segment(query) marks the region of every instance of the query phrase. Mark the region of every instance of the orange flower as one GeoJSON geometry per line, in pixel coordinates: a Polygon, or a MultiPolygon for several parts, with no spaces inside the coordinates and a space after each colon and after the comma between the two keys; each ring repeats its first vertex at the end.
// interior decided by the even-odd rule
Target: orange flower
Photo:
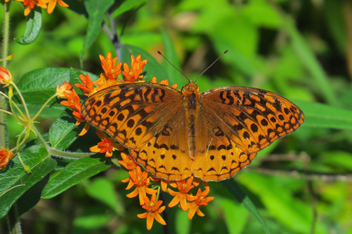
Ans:
{"type": "Polygon", "coordinates": [[[136,168],[137,164],[135,161],[135,159],[130,155],[128,155],[122,152],[121,155],[121,156],[123,160],[119,160],[118,163],[122,165],[128,170],[134,170],[136,168]]]}
{"type": "Polygon", "coordinates": [[[69,83],[65,81],[64,81],[62,85],[56,87],[56,91],[57,97],[62,99],[66,98],[65,93],[68,92],[66,93],[71,93],[72,85],[69,83]]]}
{"type": "Polygon", "coordinates": [[[106,75],[105,74],[101,74],[99,79],[94,82],[93,83],[93,84],[97,84],[98,86],[96,87],[96,91],[98,91],[106,88],[117,84],[121,82],[116,81],[118,80],[106,78],[106,75]]]}
{"type": "Polygon", "coordinates": [[[113,151],[118,150],[120,151],[124,149],[124,148],[122,145],[107,138],[106,134],[100,130],[95,131],[102,141],[97,144],[97,145],[90,148],[91,153],[92,152],[96,152],[105,153],[105,157],[112,157],[113,151]]]}
{"type": "Polygon", "coordinates": [[[75,84],[75,86],[79,88],[83,91],[84,95],[89,96],[96,92],[95,87],[94,89],[93,83],[90,78],[88,74],[85,75],[87,76],[84,76],[80,74],[79,76],[82,82],[82,84],[75,84]]]}
{"type": "Polygon", "coordinates": [[[7,85],[9,85],[13,80],[13,78],[10,72],[10,71],[3,67],[0,67],[0,84],[7,85]]]}
{"type": "Polygon", "coordinates": [[[125,183],[129,181],[128,187],[127,185],[126,190],[130,190],[134,185],[136,188],[134,191],[129,194],[125,195],[129,198],[132,198],[137,196],[138,195],[139,195],[140,205],[146,204],[145,203],[146,193],[151,194],[153,194],[157,192],[157,190],[153,190],[149,188],[148,187],[150,183],[150,179],[148,177],[149,172],[145,171],[142,172],[140,167],[136,165],[136,169],[129,171],[129,173],[130,177],[124,180],[121,181],[125,183]]]}
{"type": "Polygon", "coordinates": [[[75,118],[78,121],[75,124],[75,126],[78,126],[81,122],[85,122],[86,121],[82,114],[81,113],[80,109],[81,105],[81,102],[80,105],[76,105],[76,110],[78,111],[73,111],[73,113],[72,113],[75,118]]]}
{"type": "Polygon", "coordinates": [[[2,147],[1,146],[0,153],[0,170],[5,168],[7,165],[10,159],[12,159],[14,155],[11,151],[2,147]]]}
{"type": "Polygon", "coordinates": [[[146,218],[147,220],[147,228],[149,231],[152,227],[154,219],[163,225],[166,225],[166,223],[159,213],[163,212],[165,210],[165,206],[160,207],[162,203],[162,201],[157,201],[156,199],[156,195],[154,194],[152,194],[150,201],[148,197],[145,198],[145,203],[142,207],[148,211],[142,214],[138,214],[137,217],[143,219],[141,218],[146,218]]]}
{"type": "MultiPolygon", "coordinates": [[[[82,104],[79,97],[74,89],[73,88],[71,92],[64,92],[64,96],[68,99],[59,103],[61,104],[68,107],[72,109],[73,113],[73,115],[77,121],[75,125],[78,126],[81,122],[85,122],[86,121],[84,117],[82,116],[81,111],[81,106],[82,104]]],[[[83,135],[86,131],[88,129],[87,125],[86,125],[80,134],[83,135]]]]}
{"type": "Polygon", "coordinates": [[[89,129],[90,125],[87,121],[84,127],[80,133],[77,135],[81,136],[85,135],[89,129]]]}
{"type": "Polygon", "coordinates": [[[142,72],[144,67],[147,62],[147,59],[141,61],[141,55],[138,55],[136,59],[135,58],[132,54],[131,57],[131,70],[125,62],[123,67],[124,69],[124,71],[122,71],[122,73],[125,78],[124,79],[125,82],[134,82],[139,80],[143,78],[143,76],[140,76],[141,71],[142,72]]]}
{"type": "Polygon", "coordinates": [[[31,11],[34,7],[36,5],[45,9],[47,9],[46,0],[17,0],[15,1],[22,2],[25,7],[24,15],[27,16],[31,11]]]}
{"type": "Polygon", "coordinates": [[[168,191],[172,196],[174,196],[173,200],[169,203],[168,207],[173,207],[179,203],[180,203],[181,208],[185,211],[189,210],[188,209],[187,200],[192,201],[193,201],[197,198],[193,196],[188,194],[187,193],[195,186],[192,184],[193,180],[193,176],[192,176],[187,179],[187,183],[186,180],[176,181],[176,182],[179,192],[175,192],[169,188],[168,191]]]}
{"type": "Polygon", "coordinates": [[[112,157],[113,146],[113,142],[112,141],[107,139],[108,138],[105,138],[95,146],[91,147],[90,150],[91,152],[95,152],[106,153],[105,157],[112,157]]]}
{"type": "Polygon", "coordinates": [[[102,55],[99,55],[101,62],[101,64],[107,78],[110,79],[114,79],[116,80],[118,75],[121,73],[121,69],[122,63],[117,63],[116,67],[115,65],[118,59],[118,57],[116,57],[112,59],[112,56],[110,52],[109,51],[105,59],[102,55]]]}
{"type": "Polygon", "coordinates": [[[48,14],[51,14],[53,11],[57,3],[61,6],[64,7],[69,7],[69,5],[68,5],[61,0],[45,0],[46,2],[47,4],[48,2],[48,6],[47,10],[48,14]]]}
{"type": "Polygon", "coordinates": [[[70,108],[75,111],[78,111],[76,110],[80,109],[80,99],[75,90],[73,89],[72,88],[72,92],[64,92],[64,94],[67,100],[61,102],[59,103],[70,108]]]}
{"type": "Polygon", "coordinates": [[[208,194],[210,190],[208,189],[202,192],[201,189],[198,189],[198,191],[195,197],[196,197],[196,199],[190,203],[188,205],[189,210],[188,217],[191,221],[196,211],[198,215],[203,217],[205,215],[200,211],[199,207],[206,206],[209,204],[207,203],[211,201],[215,198],[213,197],[206,197],[208,194]]]}

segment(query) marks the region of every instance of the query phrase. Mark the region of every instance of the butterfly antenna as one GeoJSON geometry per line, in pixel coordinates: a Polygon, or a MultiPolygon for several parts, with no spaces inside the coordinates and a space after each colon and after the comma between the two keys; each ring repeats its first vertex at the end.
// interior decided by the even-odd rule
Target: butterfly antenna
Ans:
{"type": "Polygon", "coordinates": [[[225,52],[224,51],[222,55],[221,55],[211,64],[198,76],[194,82],[196,82],[199,77],[201,76],[211,67],[224,55],[229,51],[227,49],[225,52]]]}
{"type": "Polygon", "coordinates": [[[179,69],[168,60],[159,50],[158,53],[158,54],[162,56],[166,61],[178,71],[190,82],[190,79],[179,69]]]}

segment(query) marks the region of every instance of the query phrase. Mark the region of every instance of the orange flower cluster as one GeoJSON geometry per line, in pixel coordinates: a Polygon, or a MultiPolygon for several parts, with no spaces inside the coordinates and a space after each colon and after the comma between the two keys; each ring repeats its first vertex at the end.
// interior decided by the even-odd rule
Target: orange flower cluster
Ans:
{"type": "MultiPolygon", "coordinates": [[[[117,161],[128,170],[129,177],[121,181],[128,184],[126,190],[134,189],[131,193],[127,194],[127,198],[135,198],[138,194],[140,206],[147,211],[137,216],[140,218],[146,218],[147,222],[147,228],[149,231],[152,227],[154,219],[162,225],[166,225],[165,220],[159,215],[165,210],[165,206],[161,206],[163,202],[157,200],[159,190],[150,188],[151,183],[160,182],[161,191],[167,192],[174,197],[168,206],[173,207],[179,204],[181,209],[188,212],[188,218],[192,219],[196,213],[200,216],[204,216],[199,208],[208,204],[215,197],[207,197],[209,193],[210,189],[207,183],[203,182],[205,189],[203,192],[200,188],[195,196],[190,193],[191,190],[199,185],[200,181],[192,176],[186,180],[178,181],[167,181],[163,179],[151,177],[148,171],[142,171],[142,168],[138,165],[133,157],[122,152],[121,154],[122,160],[117,161]],[[167,190],[167,185],[178,189],[178,193],[168,188],[167,190]]],[[[105,58],[100,55],[101,64],[104,71],[97,80],[93,82],[90,78],[88,74],[86,76],[80,75],[82,84],[75,84],[75,86],[81,89],[84,95],[89,96],[102,89],[122,83],[131,82],[142,82],[142,72],[147,60],[142,61],[140,54],[136,58],[131,54],[131,68],[125,62],[121,71],[122,63],[117,63],[118,57],[112,58],[110,51],[105,58]],[[123,79],[117,78],[121,72],[123,79]]],[[[86,120],[80,114],[81,103],[77,94],[69,83],[65,82],[61,86],[57,87],[57,96],[61,98],[68,99],[60,103],[69,107],[74,111],[73,114],[77,120],[77,124],[86,120]]],[[[96,152],[105,153],[105,157],[112,157],[113,150],[123,150],[124,147],[105,135],[102,131],[98,130],[97,133],[101,140],[97,145],[90,148],[90,152],[96,152]]],[[[80,135],[86,132],[89,125],[87,122],[86,126],[80,135]]],[[[163,79],[160,84],[168,85],[168,81],[163,79]]],[[[157,83],[157,79],[153,76],[152,83],[157,83]]],[[[171,87],[177,88],[176,84],[171,87]]]]}
{"type": "MultiPolygon", "coordinates": [[[[113,58],[109,51],[105,59],[101,54],[100,56],[101,64],[104,71],[105,72],[101,74],[99,79],[93,82],[87,73],[86,76],[81,75],[79,76],[82,84],[75,84],[75,86],[82,90],[84,95],[89,96],[102,89],[115,85],[122,83],[129,82],[135,82],[139,81],[144,77],[140,75],[144,67],[148,60],[141,61],[141,55],[138,55],[136,59],[132,54],[131,57],[132,63],[131,70],[125,62],[124,68],[130,72],[121,71],[122,62],[116,64],[118,57],[113,58]],[[124,77],[122,80],[118,78],[119,73],[123,73],[124,77]]],[[[81,106],[82,104],[79,97],[74,89],[73,89],[71,84],[65,81],[61,86],[57,86],[56,93],[58,98],[68,99],[59,103],[72,109],[73,115],[77,121],[75,125],[79,125],[81,122],[85,122],[84,118],[81,114],[81,106]]],[[[97,152],[98,147],[100,153],[102,148],[104,148],[103,152],[108,152],[106,157],[110,157],[110,150],[105,150],[104,144],[105,146],[107,142],[103,137],[101,144],[96,147],[91,147],[92,152],[97,152]]],[[[79,135],[82,136],[87,132],[90,124],[86,123],[85,127],[79,135]]]]}
{"type": "Polygon", "coordinates": [[[207,183],[203,182],[205,189],[203,192],[199,187],[197,194],[195,196],[190,193],[191,189],[199,185],[200,180],[196,179],[194,180],[193,175],[186,180],[178,181],[167,181],[163,179],[153,178],[149,176],[149,172],[145,171],[142,172],[141,167],[137,164],[132,156],[124,153],[121,153],[122,160],[117,161],[129,171],[129,178],[121,181],[125,183],[129,183],[126,189],[127,190],[131,189],[134,185],[134,191],[127,195],[128,198],[132,198],[139,195],[140,204],[147,212],[137,215],[140,218],[147,218],[147,228],[149,231],[152,227],[154,219],[164,226],[166,224],[165,220],[159,215],[165,210],[165,206],[161,207],[162,201],[157,201],[157,195],[158,189],[149,189],[150,180],[161,182],[162,191],[166,192],[167,184],[179,190],[178,192],[168,189],[169,194],[174,197],[168,206],[173,207],[180,203],[180,208],[185,211],[189,211],[188,218],[191,220],[196,212],[200,217],[205,215],[200,211],[200,207],[208,205],[208,203],[214,199],[214,197],[207,197],[210,189],[207,183]],[[147,194],[151,195],[150,199],[147,194]]]}
{"type": "Polygon", "coordinates": [[[81,114],[81,106],[82,104],[78,95],[74,89],[73,89],[71,84],[65,81],[61,86],[57,86],[56,91],[57,97],[66,99],[67,100],[63,101],[59,103],[61,104],[68,107],[72,109],[73,113],[73,115],[77,121],[75,125],[78,126],[81,122],[85,122],[86,121],[82,115],[81,114]]]}
{"type": "Polygon", "coordinates": [[[0,152],[0,170],[5,168],[7,165],[10,159],[12,159],[14,155],[9,149],[4,149],[6,148],[1,147],[0,152]]]}
{"type": "MultiPolygon", "coordinates": [[[[25,8],[24,15],[27,16],[36,5],[45,9],[47,9],[47,11],[50,15],[52,13],[56,6],[56,4],[58,4],[63,7],[69,7],[68,5],[61,0],[16,0],[14,1],[21,2],[22,2],[25,8]]],[[[11,0],[5,0],[5,2],[9,2],[11,0]]]]}

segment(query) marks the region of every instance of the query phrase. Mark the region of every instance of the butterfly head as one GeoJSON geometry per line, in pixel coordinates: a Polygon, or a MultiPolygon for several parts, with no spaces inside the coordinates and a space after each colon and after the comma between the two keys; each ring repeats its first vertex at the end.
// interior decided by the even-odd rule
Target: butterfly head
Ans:
{"type": "Polygon", "coordinates": [[[189,83],[183,87],[184,91],[184,92],[188,92],[192,93],[197,92],[199,91],[199,87],[195,84],[195,81],[189,81],[189,83]]]}

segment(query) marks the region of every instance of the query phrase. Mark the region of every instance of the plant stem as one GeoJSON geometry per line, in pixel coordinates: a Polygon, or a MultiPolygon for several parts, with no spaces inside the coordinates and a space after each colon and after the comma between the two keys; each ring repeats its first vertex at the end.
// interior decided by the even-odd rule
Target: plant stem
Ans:
{"type": "Polygon", "coordinates": [[[7,59],[8,54],[9,36],[10,28],[9,24],[10,18],[10,7],[11,1],[4,4],[4,19],[3,30],[3,34],[2,53],[2,57],[0,58],[4,59],[2,62],[2,66],[6,68],[7,62],[6,57],[7,59]]]}
{"type": "Polygon", "coordinates": [[[51,147],[47,144],[45,140],[42,136],[40,132],[38,130],[33,124],[32,126],[32,130],[34,131],[38,138],[45,147],[49,154],[52,155],[62,158],[71,159],[76,159],[91,156],[95,154],[96,153],[84,153],[72,152],[62,151],[51,147]]]}
{"type": "Polygon", "coordinates": [[[55,95],[54,95],[47,100],[43,105],[39,111],[37,113],[32,119],[33,122],[39,115],[46,106],[53,98],[57,97],[56,93],[55,95]]]}
{"type": "MultiPolygon", "coordinates": [[[[4,13],[3,34],[3,38],[2,49],[1,58],[3,58],[2,66],[6,68],[7,62],[6,58],[7,56],[8,51],[9,35],[9,29],[10,11],[9,13],[11,1],[4,4],[4,13]]],[[[5,113],[1,112],[0,113],[0,146],[6,147],[6,136],[5,117],[5,113]]],[[[0,95],[0,109],[4,110],[6,106],[6,100],[4,96],[0,95]]],[[[2,86],[0,86],[0,91],[4,90],[2,86]]]]}
{"type": "Polygon", "coordinates": [[[28,121],[29,119],[30,121],[30,117],[29,112],[24,99],[20,91],[16,85],[16,84],[12,82],[12,85],[15,89],[20,97],[26,113],[28,121]]]}
{"type": "Polygon", "coordinates": [[[87,157],[97,154],[95,153],[91,153],[93,152],[87,153],[71,152],[63,151],[53,148],[50,147],[48,152],[52,155],[60,158],[71,159],[77,159],[85,157],[87,157]]]}

